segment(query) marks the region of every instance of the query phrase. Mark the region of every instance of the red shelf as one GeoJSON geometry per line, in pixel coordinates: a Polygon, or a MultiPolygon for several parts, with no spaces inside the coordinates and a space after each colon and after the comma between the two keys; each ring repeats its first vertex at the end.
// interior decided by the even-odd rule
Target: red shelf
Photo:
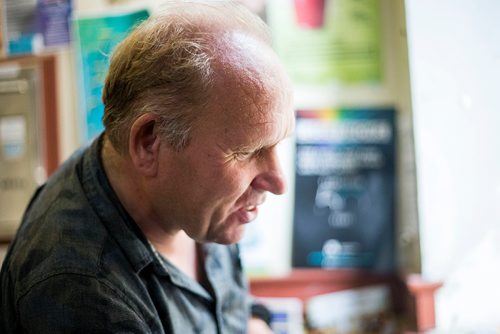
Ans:
{"type": "Polygon", "coordinates": [[[250,284],[251,293],[258,297],[293,297],[298,298],[305,302],[310,298],[317,295],[372,285],[385,284],[389,286],[391,291],[393,309],[396,315],[405,319],[405,330],[411,330],[419,332],[430,329],[435,327],[434,302],[434,295],[437,289],[443,285],[439,282],[427,282],[417,275],[412,275],[407,278],[397,274],[385,274],[353,269],[337,269],[333,270],[315,269],[295,269],[287,275],[280,277],[258,278],[251,279],[250,284]]]}

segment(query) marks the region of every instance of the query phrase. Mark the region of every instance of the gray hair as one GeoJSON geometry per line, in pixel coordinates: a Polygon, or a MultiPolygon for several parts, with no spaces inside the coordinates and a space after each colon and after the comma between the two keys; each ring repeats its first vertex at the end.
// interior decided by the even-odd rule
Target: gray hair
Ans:
{"type": "Polygon", "coordinates": [[[209,102],[214,84],[214,61],[217,56],[214,46],[219,36],[226,32],[237,31],[248,34],[270,45],[270,35],[266,26],[259,17],[253,14],[241,5],[228,1],[178,1],[167,3],[160,14],[151,17],[142,23],[124,40],[119,44],[113,53],[103,92],[103,102],[105,107],[103,120],[108,138],[119,153],[127,152],[130,128],[136,118],[146,113],[153,113],[160,118],[158,129],[160,136],[176,150],[181,150],[189,144],[190,130],[198,112],[209,102]]]}

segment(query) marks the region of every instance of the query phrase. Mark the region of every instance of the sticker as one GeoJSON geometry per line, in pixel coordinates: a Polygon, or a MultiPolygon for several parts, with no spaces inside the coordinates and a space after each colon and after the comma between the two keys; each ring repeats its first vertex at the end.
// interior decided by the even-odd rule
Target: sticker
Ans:
{"type": "Polygon", "coordinates": [[[22,159],[25,154],[26,146],[26,119],[22,116],[5,116],[0,119],[0,145],[2,150],[3,160],[10,161],[22,159]]]}

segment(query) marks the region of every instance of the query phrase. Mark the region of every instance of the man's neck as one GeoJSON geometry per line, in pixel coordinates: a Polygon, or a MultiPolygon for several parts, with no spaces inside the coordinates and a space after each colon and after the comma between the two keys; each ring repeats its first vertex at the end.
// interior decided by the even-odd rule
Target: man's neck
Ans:
{"type": "Polygon", "coordinates": [[[183,231],[179,231],[175,236],[172,236],[168,243],[163,241],[156,244],[154,240],[150,240],[150,241],[157,251],[185,274],[195,280],[199,280],[198,265],[198,258],[197,249],[195,241],[187,236],[183,231]]]}
{"type": "Polygon", "coordinates": [[[183,272],[194,279],[198,279],[196,260],[196,243],[181,230],[166,230],[158,222],[151,218],[150,209],[148,206],[148,201],[144,199],[144,192],[138,181],[138,176],[134,175],[131,162],[117,152],[105,136],[101,153],[104,170],[111,186],[122,205],[157,251],[183,272]]]}
{"type": "Polygon", "coordinates": [[[143,226],[147,222],[151,220],[148,217],[148,201],[144,199],[145,194],[138,180],[139,176],[135,175],[132,167],[132,163],[124,156],[117,152],[106,136],[104,137],[101,154],[101,158],[104,170],[108,180],[112,188],[121,204],[136,223],[141,229],[145,233],[143,226]]]}

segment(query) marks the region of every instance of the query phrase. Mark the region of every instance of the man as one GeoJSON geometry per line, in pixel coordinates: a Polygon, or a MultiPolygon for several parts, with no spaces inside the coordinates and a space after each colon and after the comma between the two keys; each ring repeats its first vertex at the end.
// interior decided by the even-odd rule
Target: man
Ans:
{"type": "Polygon", "coordinates": [[[198,2],[169,5],[164,13],[146,21],[118,46],[113,55],[103,91],[105,132],[87,148],[70,159],[37,191],[26,212],[16,237],[4,262],[1,277],[2,333],[119,332],[139,333],[265,333],[271,330],[261,321],[250,316],[250,300],[242,273],[236,242],[241,239],[245,225],[255,219],[267,192],[282,194],[286,187],[276,154],[276,145],[292,131],[294,122],[291,103],[291,88],[283,69],[271,48],[265,26],[259,19],[233,3],[198,2]]]}

